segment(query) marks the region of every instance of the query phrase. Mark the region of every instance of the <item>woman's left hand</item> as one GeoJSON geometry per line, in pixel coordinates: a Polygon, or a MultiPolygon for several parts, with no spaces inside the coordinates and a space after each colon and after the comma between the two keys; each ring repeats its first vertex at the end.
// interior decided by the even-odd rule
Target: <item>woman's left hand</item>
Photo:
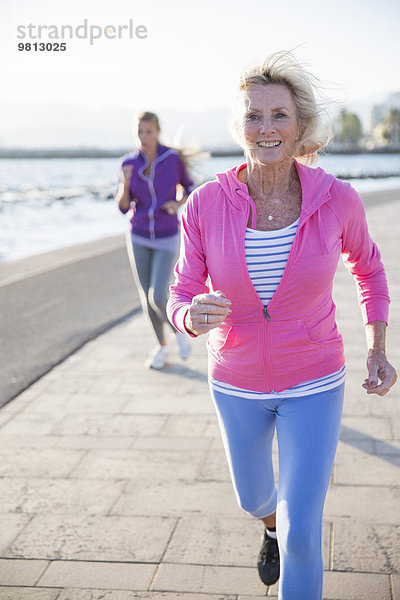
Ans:
{"type": "Polygon", "coordinates": [[[366,389],[368,394],[377,394],[381,396],[385,395],[395,383],[397,379],[396,371],[387,359],[384,350],[369,350],[367,361],[368,377],[362,385],[366,389]],[[379,384],[379,379],[382,382],[379,384]]]}
{"type": "Polygon", "coordinates": [[[167,213],[171,215],[175,215],[177,213],[179,206],[178,202],[174,201],[168,201],[161,205],[161,209],[166,211],[167,213]]]}

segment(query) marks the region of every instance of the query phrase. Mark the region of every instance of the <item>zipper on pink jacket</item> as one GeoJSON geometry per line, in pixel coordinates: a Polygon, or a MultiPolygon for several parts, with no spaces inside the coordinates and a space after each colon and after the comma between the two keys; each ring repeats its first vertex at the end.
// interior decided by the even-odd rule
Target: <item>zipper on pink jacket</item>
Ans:
{"type": "Polygon", "coordinates": [[[266,321],[270,321],[271,319],[271,317],[269,313],[268,312],[268,307],[266,306],[264,306],[263,311],[264,316],[266,320],[266,321]]]}
{"type": "MultiPolygon", "coordinates": [[[[268,386],[273,393],[274,383],[272,379],[272,366],[270,352],[270,343],[268,344],[270,340],[270,328],[267,324],[273,319],[269,311],[272,303],[276,295],[280,289],[287,275],[287,272],[293,259],[294,249],[297,243],[299,230],[301,229],[305,221],[304,219],[301,224],[299,219],[299,225],[296,232],[285,268],[280,282],[267,306],[263,306],[259,297],[254,288],[249,275],[248,274],[248,279],[254,292],[263,308],[263,315],[267,323],[265,329],[265,335],[263,332],[263,341],[267,342],[264,346],[264,354],[267,365],[267,370],[265,370],[265,375],[268,386]]],[[[241,192],[240,188],[236,188],[235,192],[243,195],[249,203],[249,199],[245,196],[247,195],[239,192],[241,192]]],[[[248,222],[249,212],[246,213],[246,222],[248,222]]],[[[254,222],[254,213],[252,214],[252,225],[254,222]]],[[[244,261],[246,265],[246,272],[248,273],[246,261],[244,256],[244,261]]],[[[244,236],[245,232],[246,227],[244,229],[244,236]]]]}
{"type": "MultiPolygon", "coordinates": [[[[250,287],[262,309],[263,315],[268,322],[272,319],[268,312],[268,308],[262,304],[261,300],[256,291],[250,277],[247,266],[244,247],[245,247],[246,224],[248,221],[250,208],[247,204],[248,210],[246,213],[245,224],[242,233],[242,247],[243,251],[242,256],[242,265],[250,287]]],[[[265,357],[263,361],[264,367],[265,378],[268,388],[272,389],[272,382],[270,376],[272,372],[272,367],[268,350],[268,346],[266,343],[266,337],[269,337],[269,327],[267,326],[262,328],[262,336],[263,356],[265,357]]],[[[255,224],[252,218],[252,224],[255,224]]],[[[238,192],[238,189],[234,191],[238,192]]]]}

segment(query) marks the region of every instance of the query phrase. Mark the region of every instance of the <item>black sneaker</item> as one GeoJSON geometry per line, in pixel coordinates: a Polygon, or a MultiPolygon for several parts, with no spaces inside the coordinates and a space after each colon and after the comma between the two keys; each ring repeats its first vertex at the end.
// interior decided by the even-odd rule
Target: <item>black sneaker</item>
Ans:
{"type": "Polygon", "coordinates": [[[265,529],[262,539],[262,543],[258,557],[257,565],[260,578],[268,587],[274,584],[278,581],[280,574],[280,561],[279,550],[277,540],[269,537],[265,529]]]}

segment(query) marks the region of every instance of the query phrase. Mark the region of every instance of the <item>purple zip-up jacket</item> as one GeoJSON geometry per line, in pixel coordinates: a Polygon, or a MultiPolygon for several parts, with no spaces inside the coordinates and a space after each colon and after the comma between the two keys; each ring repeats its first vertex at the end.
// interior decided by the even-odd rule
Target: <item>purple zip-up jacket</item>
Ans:
{"type": "Polygon", "coordinates": [[[302,208],[297,230],[282,279],[267,307],[263,305],[250,279],[245,256],[245,233],[251,207],[252,211],[251,227],[256,229],[256,208],[247,188],[237,177],[238,167],[217,175],[217,180],[209,182],[196,189],[186,203],[182,220],[180,257],[175,269],[175,282],[170,288],[170,298],[167,305],[168,318],[178,330],[185,333],[184,319],[194,296],[220,289],[232,303],[232,312],[220,326],[211,330],[208,338],[209,372],[212,377],[236,386],[260,392],[282,391],[302,382],[327,375],[341,368],[344,363],[343,342],[335,322],[335,305],[332,298],[333,280],[341,254],[355,280],[364,323],[388,320],[389,297],[385,273],[377,246],[369,236],[363,203],[359,195],[351,186],[318,168],[314,169],[295,162],[302,189],[302,208]]]}
{"type": "Polygon", "coordinates": [[[146,154],[140,150],[122,158],[121,167],[132,165],[133,169],[130,185],[130,197],[132,202],[135,198],[136,204],[131,207],[131,232],[146,238],[152,239],[172,236],[178,232],[178,220],[177,215],[170,215],[160,207],[167,201],[174,201],[176,197],[176,185],[181,183],[187,195],[196,187],[194,183],[187,173],[177,150],[158,144],[158,151],[156,159],[152,163],[149,176],[145,176],[143,172],[148,166],[148,160],[146,154]]]}

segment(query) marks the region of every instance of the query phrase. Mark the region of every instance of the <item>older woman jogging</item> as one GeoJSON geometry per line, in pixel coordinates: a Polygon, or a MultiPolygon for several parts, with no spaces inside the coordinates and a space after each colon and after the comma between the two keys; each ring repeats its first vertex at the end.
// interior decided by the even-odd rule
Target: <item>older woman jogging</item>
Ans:
{"type": "Polygon", "coordinates": [[[167,308],[170,320],[178,330],[194,337],[208,332],[209,380],[236,495],[241,508],[265,524],[258,561],[259,576],[267,586],[279,581],[279,600],[321,600],[323,565],[321,551],[322,513],[339,435],[345,380],[345,362],[342,338],[336,326],[332,287],[340,255],[356,281],[367,342],[367,377],[362,384],[368,394],[385,395],[394,383],[397,375],[385,356],[385,345],[389,300],[384,268],[376,245],[369,236],[362,200],[352,186],[319,169],[306,166],[329,138],[317,99],[315,79],[287,52],[281,52],[250,68],[240,77],[234,128],[245,154],[245,163],[224,173],[192,192],[183,214],[181,250],[167,308]],[[279,449],[279,483],[276,490],[272,462],[272,440],[276,429],[279,449]]]}

